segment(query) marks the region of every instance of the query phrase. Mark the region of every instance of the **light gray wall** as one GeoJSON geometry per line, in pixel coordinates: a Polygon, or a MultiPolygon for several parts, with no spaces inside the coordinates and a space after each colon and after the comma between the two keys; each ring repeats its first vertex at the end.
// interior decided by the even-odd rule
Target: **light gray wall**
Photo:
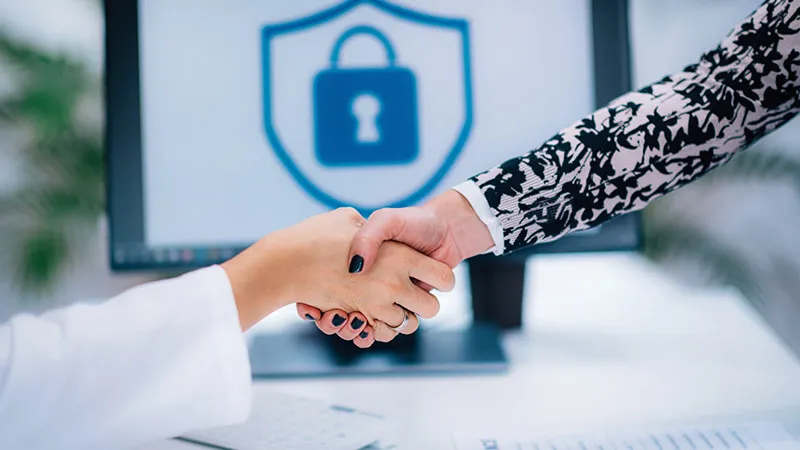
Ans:
{"type": "MultiPolygon", "coordinates": [[[[102,32],[101,11],[97,6],[97,0],[5,0],[0,2],[0,26],[17,36],[32,40],[45,48],[68,53],[85,61],[95,73],[100,73],[102,59],[102,32]]],[[[106,298],[145,280],[143,276],[116,276],[111,274],[106,263],[106,224],[101,220],[92,235],[90,243],[80,257],[71,262],[54,291],[45,298],[37,299],[26,297],[15,290],[11,282],[13,274],[7,267],[0,271],[0,322],[13,312],[21,310],[36,311],[75,301],[87,301],[106,298]]],[[[17,159],[18,150],[25,139],[24,134],[10,132],[6,129],[0,129],[0,190],[11,190],[20,180],[21,175],[17,159]]],[[[12,88],[7,71],[0,64],[0,95],[12,88]]]]}
{"type": "MultiPolygon", "coordinates": [[[[703,231],[739,257],[753,274],[764,293],[762,302],[753,302],[777,331],[800,353],[800,230],[797,225],[800,221],[800,198],[795,186],[785,181],[728,179],[720,183],[708,183],[702,180],[671,195],[658,205],[658,218],[666,223],[688,223],[703,231]]],[[[761,4],[759,0],[632,0],[633,40],[637,86],[641,86],[696,60],[702,51],[711,48],[730,31],[733,26],[761,4]]],[[[796,159],[800,158],[800,122],[796,119],[747,150],[754,152],[779,152],[796,159]]],[[[693,258],[677,255],[666,262],[666,266],[686,282],[707,282],[715,279],[715,275],[704,262],[693,258]]]]}

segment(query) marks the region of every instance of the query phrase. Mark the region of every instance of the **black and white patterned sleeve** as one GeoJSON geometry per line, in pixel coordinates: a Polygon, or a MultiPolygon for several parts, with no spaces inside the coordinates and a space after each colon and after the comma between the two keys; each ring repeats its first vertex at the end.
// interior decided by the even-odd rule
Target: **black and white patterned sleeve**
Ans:
{"type": "Polygon", "coordinates": [[[554,240],[570,232],[596,226],[616,216],[643,208],[652,200],[688,183],[726,162],[737,152],[794,117],[800,108],[800,0],[767,0],[716,48],[703,55],[699,62],[642,89],[625,95],[560,132],[526,155],[510,160],[471,179],[481,191],[502,229],[503,251],[507,253],[529,245],[554,240]]]}

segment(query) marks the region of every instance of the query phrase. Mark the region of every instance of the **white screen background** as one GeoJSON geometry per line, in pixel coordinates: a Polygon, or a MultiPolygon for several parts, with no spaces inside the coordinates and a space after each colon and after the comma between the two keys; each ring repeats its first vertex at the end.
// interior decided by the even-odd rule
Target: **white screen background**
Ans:
{"type": "MultiPolygon", "coordinates": [[[[263,118],[261,30],[264,25],[297,19],[338,4],[334,1],[270,2],[251,0],[140,0],[140,48],[144,181],[145,233],[148,246],[210,246],[247,244],[272,231],[330,209],[304,191],[277,158],[266,137],[263,118]]],[[[413,191],[441,161],[441,154],[425,150],[444,148],[453,140],[463,115],[464,101],[459,82],[447,83],[451,68],[461,61],[451,34],[406,23],[380,13],[366,3],[333,23],[276,41],[273,56],[281,62],[273,67],[275,126],[303,170],[322,185],[332,186],[341,197],[371,206],[393,196],[401,197],[413,191]],[[366,169],[327,170],[313,161],[313,134],[311,83],[314,74],[327,66],[333,40],[349,25],[367,21],[380,27],[392,41],[400,65],[407,65],[417,75],[421,148],[421,156],[410,166],[366,169]]],[[[542,0],[412,0],[392,3],[436,15],[464,18],[470,23],[473,123],[467,144],[450,172],[430,195],[440,192],[481,171],[527,151],[592,110],[593,88],[589,0],[562,2],[542,0]]],[[[347,46],[342,55],[348,65],[374,65],[384,60],[383,48],[360,38],[347,46]]]]}

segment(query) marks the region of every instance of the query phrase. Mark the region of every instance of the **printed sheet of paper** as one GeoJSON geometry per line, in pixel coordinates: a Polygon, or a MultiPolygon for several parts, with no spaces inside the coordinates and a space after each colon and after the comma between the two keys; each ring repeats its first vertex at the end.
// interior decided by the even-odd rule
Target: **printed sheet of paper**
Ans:
{"type": "Polygon", "coordinates": [[[779,423],[759,423],[724,426],[710,426],[656,429],[626,430],[580,435],[540,436],[500,435],[465,433],[455,435],[456,450],[741,450],[746,449],[777,450],[800,449],[800,441],[795,440],[779,423]]]}

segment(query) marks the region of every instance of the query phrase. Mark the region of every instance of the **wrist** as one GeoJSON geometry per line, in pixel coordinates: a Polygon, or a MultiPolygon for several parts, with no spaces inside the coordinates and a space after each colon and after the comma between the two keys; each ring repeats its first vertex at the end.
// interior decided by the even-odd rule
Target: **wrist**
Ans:
{"type": "Polygon", "coordinates": [[[468,200],[457,191],[450,189],[427,202],[423,207],[445,222],[449,235],[458,249],[461,260],[467,259],[485,252],[494,246],[494,242],[487,226],[480,218],[468,200]]]}
{"type": "Polygon", "coordinates": [[[292,303],[292,292],[293,286],[291,272],[293,252],[276,236],[271,235],[260,240],[255,244],[233,258],[221,264],[227,275],[232,288],[242,330],[245,331],[270,314],[292,303]]]}

